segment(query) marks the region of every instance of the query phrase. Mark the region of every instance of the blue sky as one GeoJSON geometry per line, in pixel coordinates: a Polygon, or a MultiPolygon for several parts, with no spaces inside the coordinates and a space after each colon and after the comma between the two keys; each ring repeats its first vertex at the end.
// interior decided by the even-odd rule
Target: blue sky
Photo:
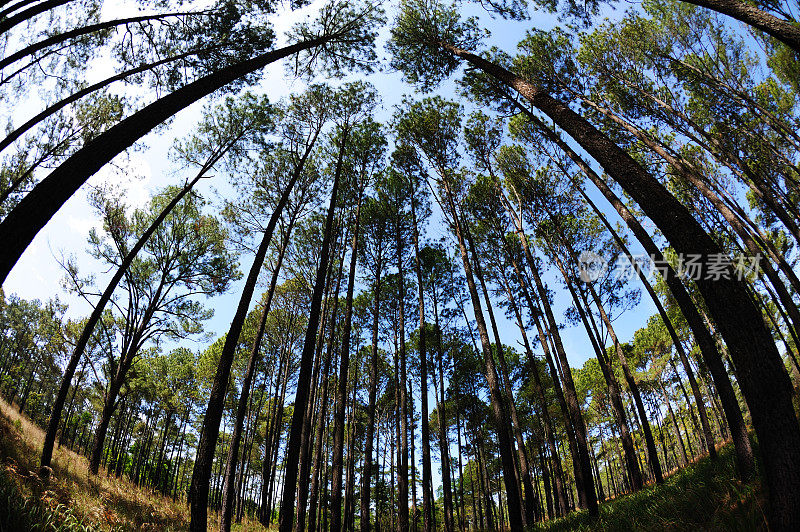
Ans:
{"type": "MultiPolygon", "coordinates": [[[[84,273],[96,273],[101,288],[110,274],[88,256],[86,239],[90,228],[99,226],[99,219],[87,204],[87,187],[84,187],[57,213],[24,254],[4,284],[6,294],[15,293],[24,298],[46,300],[56,295],[69,306],[68,315],[75,318],[87,315],[92,310],[88,303],[66,293],[59,285],[64,273],[57,261],[62,254],[75,256],[84,273]]],[[[179,169],[170,159],[170,148],[175,140],[190,133],[208,99],[191,106],[179,114],[167,128],[146,137],[140,144],[140,149],[117,159],[90,180],[92,184],[112,181],[126,188],[126,198],[132,206],[142,206],[153,193],[167,185],[180,183],[192,173],[192,169],[179,169]]],[[[534,13],[529,21],[516,22],[494,19],[475,6],[466,6],[465,12],[479,16],[483,24],[492,32],[491,43],[511,53],[528,28],[548,29],[555,24],[554,18],[548,14],[534,13]]],[[[383,97],[383,104],[377,115],[379,121],[387,121],[404,94],[414,94],[414,88],[404,83],[399,73],[385,70],[371,75],[352,76],[372,83],[383,97]]],[[[266,93],[273,102],[306,86],[302,81],[288,78],[281,65],[272,65],[266,69],[261,85],[255,91],[266,93]]],[[[215,310],[215,315],[207,324],[207,329],[218,335],[226,331],[239,297],[240,281],[226,294],[208,302],[215,310]]],[[[570,363],[578,368],[592,353],[591,346],[582,327],[571,327],[562,332],[570,363]]],[[[623,315],[615,324],[620,338],[627,341],[655,310],[645,295],[639,306],[623,315]]],[[[278,34],[313,12],[320,4],[319,0],[306,8],[293,13],[282,13],[273,19],[278,34]]],[[[556,312],[562,321],[568,298],[552,271],[544,277],[556,292],[556,312]]],[[[501,337],[505,343],[518,346],[519,335],[515,325],[496,312],[500,321],[501,337]]],[[[39,108],[41,103],[35,94],[29,101],[15,107],[11,112],[17,122],[39,108]]],[[[214,187],[224,194],[226,190],[221,175],[200,183],[198,190],[210,199],[214,187]]],[[[113,67],[107,59],[99,58],[90,70],[90,79],[101,79],[113,67]]],[[[432,241],[444,236],[442,224],[436,222],[437,212],[425,235],[432,241]]],[[[448,98],[458,99],[451,79],[436,91],[448,98]]],[[[388,26],[381,32],[379,57],[389,56],[383,47],[388,31],[388,26]]],[[[240,261],[243,273],[249,269],[252,260],[251,256],[241,256],[240,261]]],[[[119,17],[120,13],[110,4],[103,19],[119,17]]],[[[610,212],[604,200],[594,193],[597,203],[610,212]]],[[[195,350],[206,346],[198,342],[187,346],[195,350]]],[[[621,12],[608,10],[608,16],[618,16],[621,12]]],[[[391,20],[392,7],[390,3],[386,8],[391,20]]],[[[435,485],[439,484],[438,467],[436,473],[435,485]]]]}

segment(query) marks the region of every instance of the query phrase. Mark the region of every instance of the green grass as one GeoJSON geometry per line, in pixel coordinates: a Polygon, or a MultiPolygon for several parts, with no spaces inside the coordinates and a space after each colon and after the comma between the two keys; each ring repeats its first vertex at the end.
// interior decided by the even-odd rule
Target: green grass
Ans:
{"type": "Polygon", "coordinates": [[[766,530],[765,516],[766,508],[760,481],[744,484],[736,479],[732,444],[720,449],[718,460],[704,458],[671,476],[660,486],[650,486],[634,494],[601,504],[599,518],[593,521],[585,511],[574,513],[563,518],[539,524],[531,530],[552,531],[696,531],[700,530],[729,531],[745,531],[766,530]]]}

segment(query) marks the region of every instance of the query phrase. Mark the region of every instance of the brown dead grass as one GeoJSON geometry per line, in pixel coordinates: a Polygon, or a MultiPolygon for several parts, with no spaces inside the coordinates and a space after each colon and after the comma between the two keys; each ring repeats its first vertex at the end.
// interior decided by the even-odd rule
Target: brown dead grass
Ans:
{"type": "MultiPolygon", "coordinates": [[[[55,450],[52,463],[53,471],[49,482],[44,482],[37,476],[39,455],[44,439],[44,431],[6,402],[0,397],[0,459],[7,474],[23,497],[72,516],[65,516],[90,529],[116,531],[175,531],[188,529],[188,508],[181,502],[137,486],[125,478],[107,477],[104,472],[96,476],[89,475],[88,460],[64,447],[55,450]]],[[[235,525],[233,529],[247,532],[266,530],[258,522],[245,519],[243,523],[235,525]]],[[[219,519],[215,513],[209,513],[209,530],[215,530],[219,519]]]]}

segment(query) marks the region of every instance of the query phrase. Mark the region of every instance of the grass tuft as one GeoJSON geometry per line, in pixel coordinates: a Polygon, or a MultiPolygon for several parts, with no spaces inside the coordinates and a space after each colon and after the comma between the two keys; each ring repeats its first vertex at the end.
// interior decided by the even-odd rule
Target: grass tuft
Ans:
{"type": "Polygon", "coordinates": [[[760,480],[745,485],[736,478],[733,447],[729,444],[720,449],[718,458],[713,461],[707,457],[703,458],[672,475],[661,486],[649,486],[634,494],[601,504],[599,519],[592,520],[586,511],[574,513],[562,518],[538,524],[531,530],[552,532],[563,531],[687,531],[708,530],[731,531],[755,531],[767,529],[765,520],[766,504],[760,480]]]}
{"type": "MultiPolygon", "coordinates": [[[[0,532],[32,531],[63,532],[108,531],[116,532],[133,531],[172,531],[187,530],[189,523],[188,509],[183,503],[136,485],[125,478],[108,477],[103,473],[93,477],[88,474],[88,459],[63,447],[54,451],[51,476],[46,482],[37,475],[39,456],[44,438],[44,431],[0,398],[0,532]]],[[[232,528],[235,532],[265,531],[258,522],[245,517],[242,523],[235,523],[232,528]]],[[[219,516],[209,511],[209,530],[216,530],[219,516]]]]}

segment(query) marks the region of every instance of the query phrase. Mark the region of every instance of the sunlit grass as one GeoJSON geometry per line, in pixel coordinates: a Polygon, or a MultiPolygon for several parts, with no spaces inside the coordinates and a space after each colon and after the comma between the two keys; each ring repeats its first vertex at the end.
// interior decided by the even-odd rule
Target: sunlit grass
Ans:
{"type": "MultiPolygon", "coordinates": [[[[188,511],[183,503],[139,487],[124,478],[107,477],[102,473],[94,478],[88,475],[88,459],[62,447],[54,452],[52,478],[46,483],[38,478],[38,457],[44,437],[43,430],[0,399],[0,455],[3,461],[3,468],[0,472],[0,522],[2,530],[160,530],[185,530],[188,526],[188,511]]],[[[241,530],[264,530],[260,525],[247,522],[241,530]]],[[[208,521],[216,524],[213,515],[208,521]]]]}
{"type": "Polygon", "coordinates": [[[551,532],[560,531],[694,531],[698,530],[743,531],[766,530],[765,517],[766,506],[760,481],[744,484],[736,479],[733,448],[730,444],[721,448],[718,459],[713,461],[706,457],[701,459],[666,479],[663,485],[647,487],[639,492],[600,505],[600,519],[592,520],[585,511],[572,514],[563,518],[540,524],[532,529],[551,532]]]}

